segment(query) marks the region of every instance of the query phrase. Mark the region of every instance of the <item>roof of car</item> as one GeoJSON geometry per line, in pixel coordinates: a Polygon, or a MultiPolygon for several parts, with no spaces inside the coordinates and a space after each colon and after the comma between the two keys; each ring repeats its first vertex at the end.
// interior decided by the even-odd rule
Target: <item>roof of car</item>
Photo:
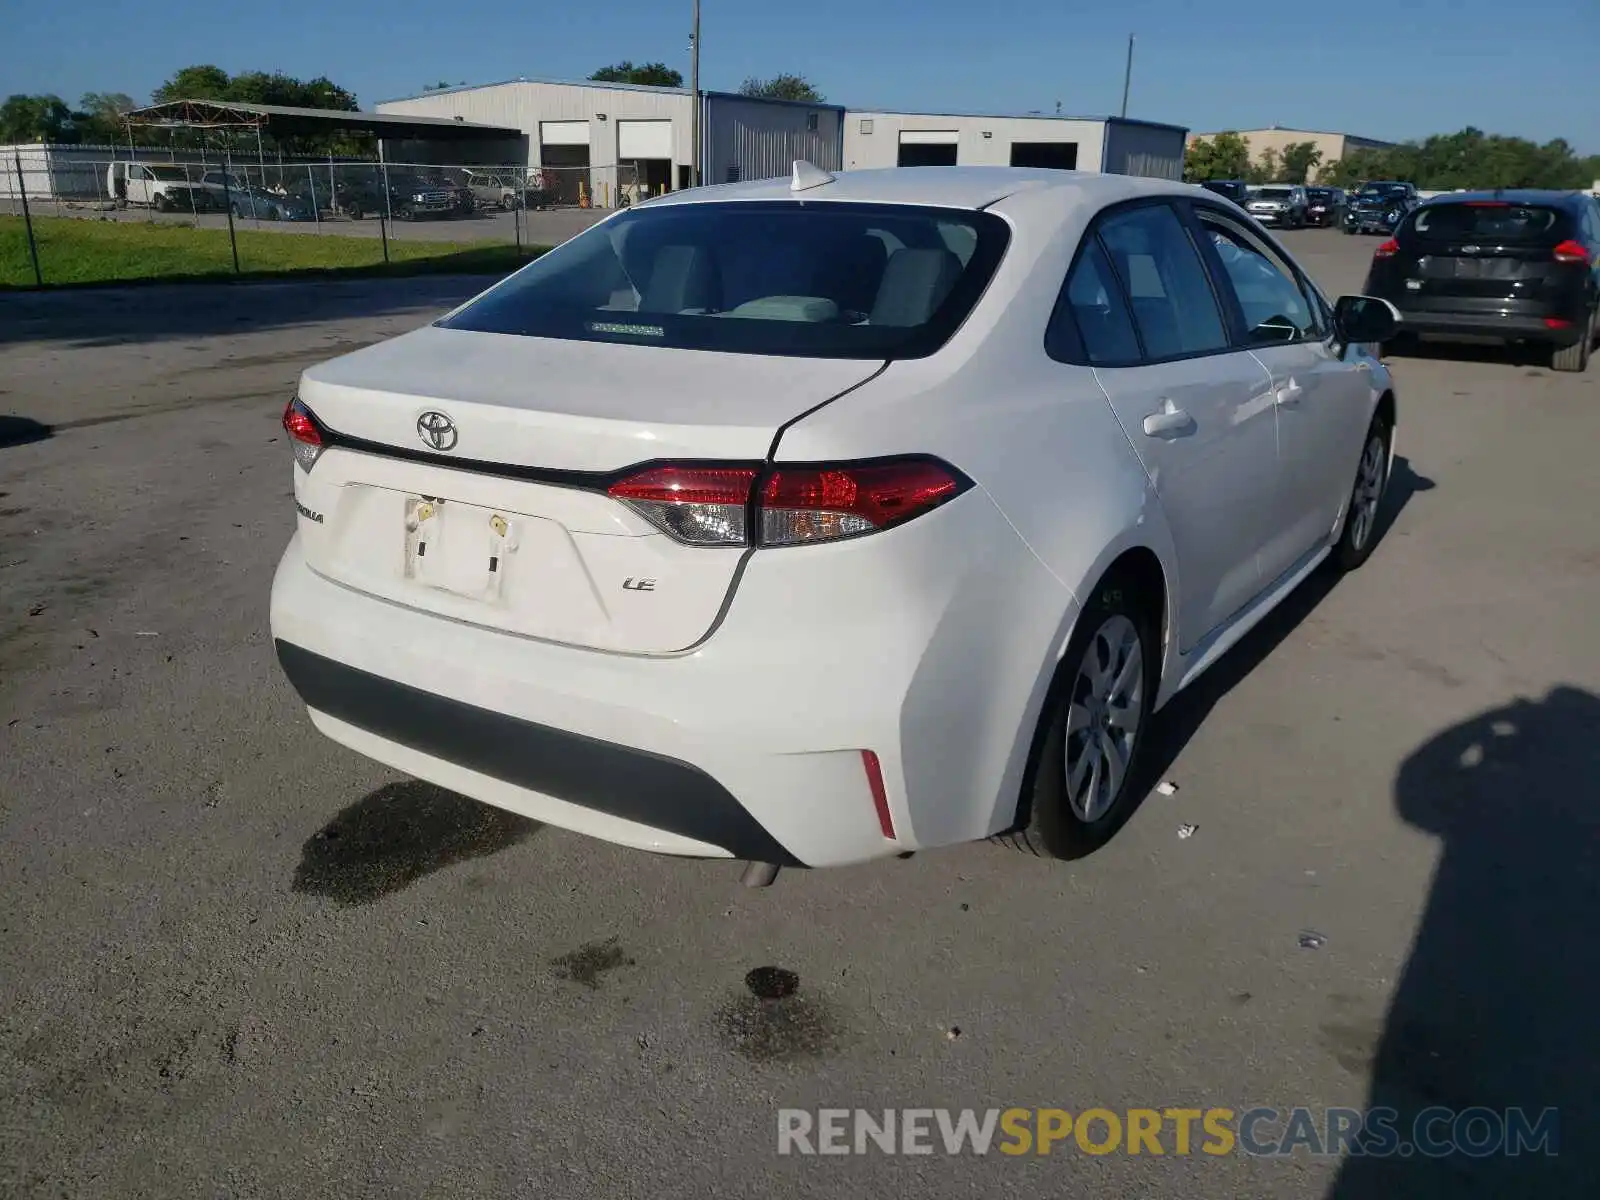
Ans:
{"type": "Polygon", "coordinates": [[[1179,183],[1142,177],[1063,170],[1001,167],[902,167],[836,172],[831,181],[800,191],[791,190],[789,177],[719,185],[668,193],[647,202],[650,207],[674,204],[758,200],[817,200],[928,205],[953,208],[982,209],[1020,191],[1054,190],[1102,205],[1137,196],[1198,190],[1179,183]]]}
{"type": "Polygon", "coordinates": [[[1510,204],[1534,204],[1548,206],[1557,206],[1577,201],[1586,194],[1580,192],[1548,189],[1503,189],[1444,193],[1431,198],[1423,203],[1430,204],[1502,202],[1510,204]]]}

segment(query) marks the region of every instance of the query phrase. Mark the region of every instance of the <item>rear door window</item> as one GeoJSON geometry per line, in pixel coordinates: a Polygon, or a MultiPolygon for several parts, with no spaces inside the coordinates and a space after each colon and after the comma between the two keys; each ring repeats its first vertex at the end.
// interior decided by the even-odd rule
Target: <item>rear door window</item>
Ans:
{"type": "Polygon", "coordinates": [[[1229,348],[1229,341],[1217,301],[1199,255],[1182,221],[1168,204],[1146,205],[1111,213],[1099,226],[1100,239],[1128,299],[1147,359],[1158,360],[1209,353],[1229,348]]]}
{"type": "Polygon", "coordinates": [[[1565,224],[1565,216],[1560,210],[1545,206],[1490,202],[1430,205],[1415,210],[1411,222],[1411,232],[1420,239],[1428,241],[1473,241],[1491,244],[1534,243],[1559,240],[1565,224]]]}
{"type": "Polygon", "coordinates": [[[1119,284],[1099,239],[1092,234],[1068,277],[1046,335],[1046,352],[1060,361],[1086,361],[1093,365],[1127,365],[1140,361],[1141,349],[1119,284]]]}

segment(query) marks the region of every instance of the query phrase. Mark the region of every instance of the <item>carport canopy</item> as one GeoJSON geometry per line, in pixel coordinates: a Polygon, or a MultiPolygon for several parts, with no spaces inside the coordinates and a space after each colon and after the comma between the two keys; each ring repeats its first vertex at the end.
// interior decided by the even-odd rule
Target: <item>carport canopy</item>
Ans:
{"type": "Polygon", "coordinates": [[[125,116],[130,126],[214,129],[250,129],[288,137],[345,132],[366,132],[385,139],[425,139],[444,142],[469,142],[522,137],[521,129],[472,123],[452,118],[415,116],[358,111],[290,107],[231,101],[199,100],[176,100],[132,110],[125,116]]]}

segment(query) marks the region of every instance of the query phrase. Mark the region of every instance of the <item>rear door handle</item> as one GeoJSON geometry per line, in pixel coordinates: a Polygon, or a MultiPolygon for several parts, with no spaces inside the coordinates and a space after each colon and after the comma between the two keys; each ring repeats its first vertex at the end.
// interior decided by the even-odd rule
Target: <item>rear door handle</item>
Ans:
{"type": "Polygon", "coordinates": [[[1276,400],[1279,405],[1292,405],[1298,402],[1303,394],[1303,388],[1292,377],[1287,383],[1277,389],[1275,395],[1276,400]]]}
{"type": "Polygon", "coordinates": [[[1167,407],[1146,416],[1143,421],[1143,431],[1148,437],[1173,438],[1185,436],[1195,431],[1196,424],[1193,418],[1184,410],[1171,407],[1170,400],[1167,407]]]}

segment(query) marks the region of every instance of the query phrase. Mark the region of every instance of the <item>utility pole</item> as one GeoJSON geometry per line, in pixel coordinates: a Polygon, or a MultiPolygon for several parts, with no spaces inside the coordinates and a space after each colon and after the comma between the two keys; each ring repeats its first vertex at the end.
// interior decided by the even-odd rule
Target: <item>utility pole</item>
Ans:
{"type": "Polygon", "coordinates": [[[700,186],[702,122],[701,96],[699,78],[701,8],[699,0],[693,0],[693,27],[691,37],[691,85],[692,97],[691,178],[690,187],[700,186]]]}
{"type": "Polygon", "coordinates": [[[1125,118],[1127,114],[1133,59],[1135,36],[1130,34],[1127,53],[1124,87],[1121,110],[1121,116],[1125,118]]]}

